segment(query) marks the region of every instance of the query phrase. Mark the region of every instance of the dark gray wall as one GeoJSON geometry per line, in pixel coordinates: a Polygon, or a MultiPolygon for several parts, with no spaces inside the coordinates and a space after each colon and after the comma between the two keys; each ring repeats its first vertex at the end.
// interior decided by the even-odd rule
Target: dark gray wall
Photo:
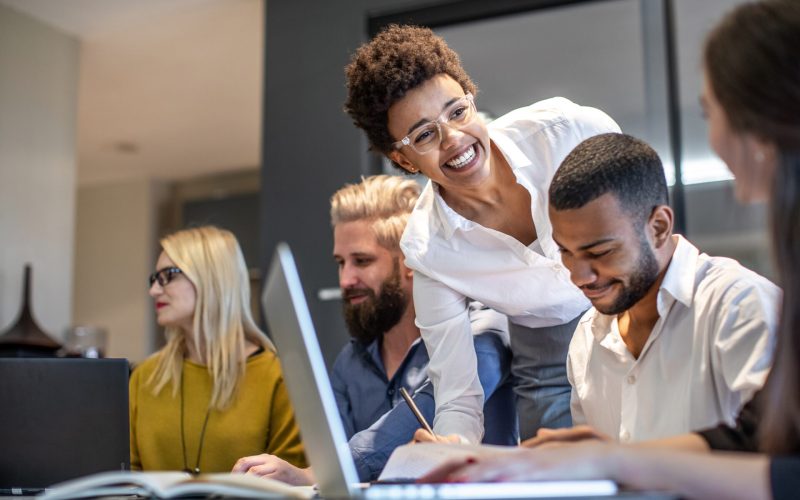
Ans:
{"type": "Polygon", "coordinates": [[[287,241],[294,252],[325,358],[329,365],[348,338],[341,318],[340,301],[322,302],[316,296],[320,288],[338,286],[337,273],[331,257],[332,237],[328,216],[330,195],[345,183],[358,181],[360,175],[369,173],[369,159],[366,142],[342,110],[345,94],[343,69],[353,51],[367,39],[367,14],[424,4],[429,5],[431,1],[365,0],[332,1],[328,0],[268,0],[266,6],[265,89],[262,167],[261,236],[262,267],[266,273],[275,245],[280,241],[287,241]]]}

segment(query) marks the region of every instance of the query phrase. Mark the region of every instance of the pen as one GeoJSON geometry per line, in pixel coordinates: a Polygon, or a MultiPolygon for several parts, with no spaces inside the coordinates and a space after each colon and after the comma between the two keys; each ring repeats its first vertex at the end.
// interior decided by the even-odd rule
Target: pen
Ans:
{"type": "Polygon", "coordinates": [[[417,419],[421,426],[433,436],[436,436],[432,429],[418,408],[409,394],[404,387],[400,387],[400,392],[402,396],[405,400],[414,415],[417,419]]]}

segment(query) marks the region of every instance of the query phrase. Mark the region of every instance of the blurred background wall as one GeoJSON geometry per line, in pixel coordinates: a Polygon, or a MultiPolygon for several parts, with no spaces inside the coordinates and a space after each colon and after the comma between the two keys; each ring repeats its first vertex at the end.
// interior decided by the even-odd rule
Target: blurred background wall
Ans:
{"type": "Polygon", "coordinates": [[[479,87],[478,107],[490,117],[556,94],[605,110],[629,132],[652,142],[665,161],[666,173],[683,197],[687,236],[706,252],[734,257],[765,275],[771,275],[762,206],[742,207],[733,202],[730,175],[708,149],[697,99],[700,89],[700,50],[706,31],[738,0],[524,0],[487,2],[472,0],[302,0],[0,0],[0,332],[13,323],[20,305],[22,265],[34,263],[34,312],[42,327],[58,339],[74,325],[96,325],[109,331],[108,354],[140,361],[164,342],[147,295],[146,277],[154,267],[160,235],[188,225],[215,223],[235,231],[244,249],[256,298],[275,243],[288,240],[295,253],[326,359],[330,363],[347,338],[340,312],[328,214],[328,198],[338,187],[373,173],[394,171],[367,150],[366,141],[341,110],[345,95],[343,68],[353,51],[386,22],[409,21],[430,25],[453,45],[479,87]],[[677,92],[677,127],[670,127],[663,5],[671,5],[677,92]],[[682,176],[674,174],[676,129],[682,176]]]}
{"type": "Polygon", "coordinates": [[[40,324],[49,331],[59,332],[71,323],[76,187],[76,126],[80,44],[77,38],[0,4],[0,331],[5,330],[20,313],[24,264],[31,263],[33,270],[33,299],[40,324]]]}

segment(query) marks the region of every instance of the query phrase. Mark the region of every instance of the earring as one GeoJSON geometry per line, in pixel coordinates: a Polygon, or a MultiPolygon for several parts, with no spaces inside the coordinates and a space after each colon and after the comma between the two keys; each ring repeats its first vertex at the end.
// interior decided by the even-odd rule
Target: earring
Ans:
{"type": "Polygon", "coordinates": [[[754,154],[754,160],[758,163],[762,163],[765,159],[765,155],[763,151],[759,150],[756,150],[754,154]]]}

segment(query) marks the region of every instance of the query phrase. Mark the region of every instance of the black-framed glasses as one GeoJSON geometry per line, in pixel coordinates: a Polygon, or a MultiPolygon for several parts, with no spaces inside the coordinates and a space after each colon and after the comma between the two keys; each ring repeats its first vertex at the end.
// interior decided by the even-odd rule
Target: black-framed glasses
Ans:
{"type": "Polygon", "coordinates": [[[173,266],[163,268],[152,273],[149,277],[149,284],[151,288],[155,282],[158,282],[161,287],[163,287],[170,283],[175,276],[182,273],[181,269],[173,266]]]}

